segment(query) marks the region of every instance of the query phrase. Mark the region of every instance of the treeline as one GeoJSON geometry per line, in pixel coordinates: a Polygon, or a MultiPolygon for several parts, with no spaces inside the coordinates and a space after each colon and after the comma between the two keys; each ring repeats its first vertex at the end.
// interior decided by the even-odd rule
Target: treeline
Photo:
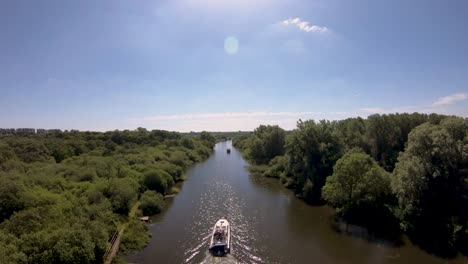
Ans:
{"type": "Polygon", "coordinates": [[[0,263],[102,263],[108,240],[122,223],[131,222],[123,237],[121,248],[123,252],[140,249],[145,246],[150,237],[145,226],[137,219],[128,219],[129,209],[139,200],[141,210],[146,216],[160,212],[164,206],[163,195],[178,191],[174,186],[175,182],[183,180],[185,169],[195,163],[206,159],[211,153],[216,139],[208,133],[204,132],[196,136],[189,136],[171,132],[139,128],[134,131],[115,131],[103,133],[70,131],[66,132],[57,131],[45,134],[25,135],[8,135],[0,136],[0,263]]]}
{"type": "MultiPolygon", "coordinates": [[[[247,131],[223,132],[210,131],[209,134],[215,137],[218,142],[223,141],[229,140],[241,135],[247,135],[251,133],[247,131]]],[[[206,130],[205,132],[197,132],[181,133],[185,135],[196,136],[200,136],[201,134],[202,133],[206,133],[206,130]]]]}
{"type": "Polygon", "coordinates": [[[394,235],[404,231],[416,243],[430,252],[447,256],[462,252],[466,254],[468,250],[468,119],[433,114],[429,115],[415,113],[407,114],[373,115],[365,119],[357,117],[339,121],[329,121],[299,120],[296,129],[287,132],[277,126],[260,126],[253,133],[235,138],[233,142],[235,146],[243,151],[247,159],[252,161],[251,172],[269,177],[279,178],[283,185],[293,190],[297,196],[310,203],[317,204],[327,203],[337,209],[337,215],[348,222],[368,227],[372,231],[389,235],[394,235]]]}

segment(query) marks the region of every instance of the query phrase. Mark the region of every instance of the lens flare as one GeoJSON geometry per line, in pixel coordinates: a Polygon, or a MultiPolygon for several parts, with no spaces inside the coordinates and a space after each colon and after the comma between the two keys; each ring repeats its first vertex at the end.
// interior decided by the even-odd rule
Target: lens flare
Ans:
{"type": "Polygon", "coordinates": [[[224,42],[224,48],[226,53],[230,55],[234,55],[237,54],[239,47],[239,42],[237,38],[232,36],[230,36],[226,38],[224,42]]]}

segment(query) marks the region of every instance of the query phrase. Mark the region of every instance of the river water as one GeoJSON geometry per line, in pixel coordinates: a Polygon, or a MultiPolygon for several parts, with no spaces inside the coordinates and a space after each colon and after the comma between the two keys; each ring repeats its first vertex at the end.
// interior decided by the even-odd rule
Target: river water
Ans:
{"type": "Polygon", "coordinates": [[[130,263],[175,263],[352,263],[425,263],[429,264],[448,263],[468,263],[466,259],[445,260],[428,254],[406,240],[403,246],[396,247],[384,242],[370,242],[370,240],[337,232],[331,227],[332,210],[326,206],[318,207],[310,206],[298,199],[289,191],[280,186],[277,180],[251,177],[246,168],[247,164],[238,151],[232,147],[230,141],[217,143],[213,155],[206,161],[189,170],[180,192],[168,202],[166,211],[152,218],[152,222],[149,227],[152,237],[149,244],[143,251],[127,256],[126,260],[130,263]],[[212,227],[220,217],[227,217],[232,227],[232,246],[231,255],[223,258],[209,256],[207,251],[212,227]],[[230,154],[225,153],[227,148],[233,149],[230,154]]]}

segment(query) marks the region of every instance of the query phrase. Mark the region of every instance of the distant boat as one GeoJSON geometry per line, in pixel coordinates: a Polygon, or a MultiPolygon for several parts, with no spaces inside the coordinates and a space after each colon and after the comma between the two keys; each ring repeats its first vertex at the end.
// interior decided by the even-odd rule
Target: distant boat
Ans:
{"type": "Polygon", "coordinates": [[[227,153],[230,154],[231,153],[231,149],[229,148],[227,148],[227,153]]]}
{"type": "Polygon", "coordinates": [[[230,253],[231,231],[229,222],[224,218],[220,218],[214,226],[210,243],[209,251],[216,256],[222,256],[230,253]]]}

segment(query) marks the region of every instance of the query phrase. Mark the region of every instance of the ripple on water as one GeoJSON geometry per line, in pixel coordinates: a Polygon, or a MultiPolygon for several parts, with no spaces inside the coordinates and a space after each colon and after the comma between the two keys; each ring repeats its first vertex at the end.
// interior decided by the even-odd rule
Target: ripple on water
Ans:
{"type": "Polygon", "coordinates": [[[195,260],[203,258],[203,263],[240,263],[267,263],[257,255],[257,251],[253,249],[253,245],[257,242],[255,236],[254,224],[257,219],[253,217],[246,217],[243,213],[242,208],[245,208],[245,202],[241,196],[235,192],[233,187],[221,178],[219,181],[207,183],[206,191],[200,195],[199,201],[193,201],[197,208],[196,212],[192,217],[192,225],[186,227],[186,231],[190,234],[190,242],[181,242],[186,249],[184,253],[185,263],[200,263],[195,260]],[[227,217],[231,224],[232,230],[231,254],[224,257],[214,257],[209,254],[207,249],[211,238],[211,231],[212,226],[207,226],[207,223],[215,223],[220,217],[227,217]]]}

